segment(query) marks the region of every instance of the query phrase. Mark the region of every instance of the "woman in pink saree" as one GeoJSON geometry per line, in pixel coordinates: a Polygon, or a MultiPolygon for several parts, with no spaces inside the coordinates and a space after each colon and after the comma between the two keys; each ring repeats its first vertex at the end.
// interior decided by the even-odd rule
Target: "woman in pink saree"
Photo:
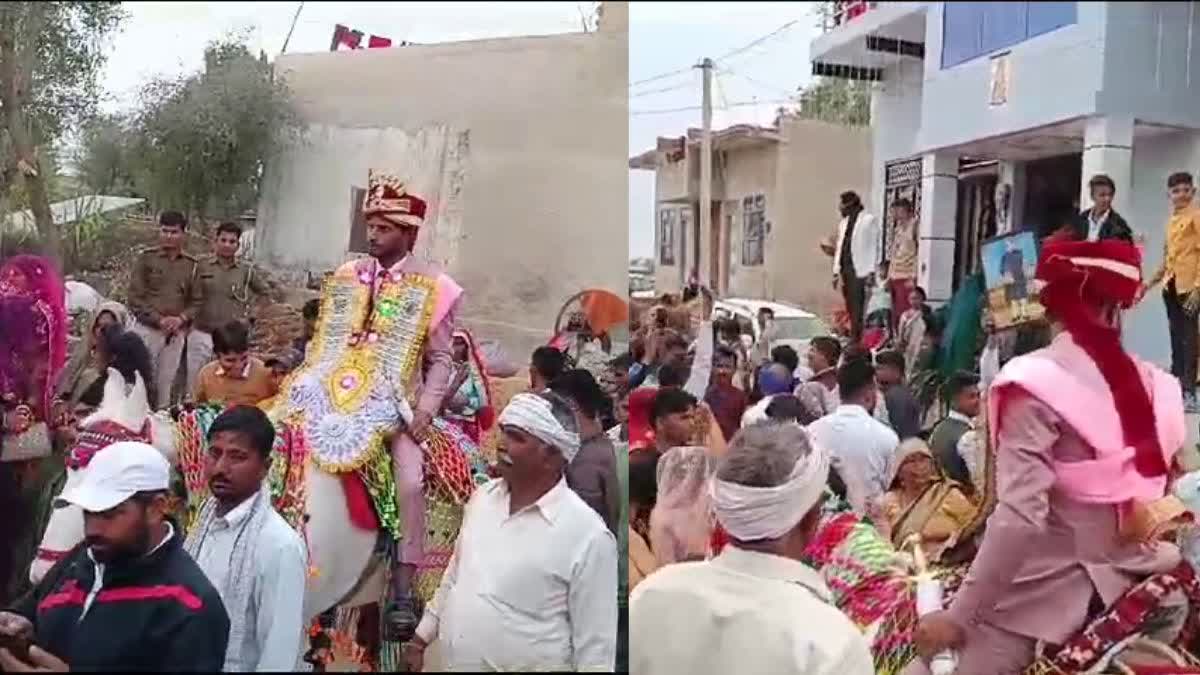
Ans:
{"type": "Polygon", "coordinates": [[[51,404],[57,379],[66,361],[67,318],[65,308],[65,287],[54,265],[48,259],[20,254],[10,258],[0,265],[0,457],[0,544],[0,601],[10,600],[28,584],[24,574],[31,560],[49,510],[47,486],[63,473],[62,462],[51,457],[55,413],[51,404]]]}

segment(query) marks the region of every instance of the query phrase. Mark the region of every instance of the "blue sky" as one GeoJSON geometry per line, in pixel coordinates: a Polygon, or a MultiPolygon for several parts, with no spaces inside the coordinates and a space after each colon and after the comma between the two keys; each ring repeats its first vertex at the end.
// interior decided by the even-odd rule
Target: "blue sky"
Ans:
{"type": "MultiPolygon", "coordinates": [[[[630,157],[653,147],[658,136],[681,136],[689,126],[700,127],[701,84],[698,69],[640,84],[632,84],[695,64],[704,57],[715,58],[733,52],[793,21],[794,25],[754,47],[718,62],[714,90],[714,129],[739,123],[772,124],[777,104],[809,79],[808,45],[819,34],[813,2],[701,2],[689,3],[631,2],[630,7],[630,157]],[[695,108],[677,112],[658,112],[679,108],[695,108]]],[[[654,237],[654,184],[652,171],[630,171],[629,193],[630,257],[652,256],[654,237]]]]}

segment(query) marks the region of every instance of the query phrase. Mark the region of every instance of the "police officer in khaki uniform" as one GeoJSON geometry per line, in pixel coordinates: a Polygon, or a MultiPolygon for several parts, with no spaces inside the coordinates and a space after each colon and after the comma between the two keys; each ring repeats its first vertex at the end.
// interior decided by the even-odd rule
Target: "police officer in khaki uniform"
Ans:
{"type": "Polygon", "coordinates": [[[197,333],[192,327],[203,302],[202,289],[198,281],[198,260],[183,250],[187,220],[181,212],[165,211],[160,215],[159,245],[145,250],[136,259],[132,273],[128,299],[130,308],[137,320],[133,329],[144,341],[151,354],[158,400],[150,403],[160,410],[172,403],[172,389],[185,347],[197,342],[197,333]]]}
{"type": "MultiPolygon", "coordinates": [[[[257,296],[278,296],[265,277],[259,275],[250,263],[237,258],[243,230],[234,222],[224,222],[218,226],[212,254],[201,260],[198,269],[199,284],[202,290],[203,302],[195,324],[197,336],[194,342],[197,348],[193,349],[193,342],[189,342],[187,368],[189,375],[195,374],[213,358],[212,333],[233,320],[246,321],[252,299],[257,296]]],[[[189,392],[194,392],[195,380],[189,377],[189,392]]]]}

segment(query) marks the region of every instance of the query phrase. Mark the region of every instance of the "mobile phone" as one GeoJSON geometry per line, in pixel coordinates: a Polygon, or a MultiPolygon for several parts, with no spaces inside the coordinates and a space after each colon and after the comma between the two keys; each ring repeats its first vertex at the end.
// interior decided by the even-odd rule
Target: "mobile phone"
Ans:
{"type": "Polygon", "coordinates": [[[0,634],[0,648],[6,649],[10,652],[17,658],[28,663],[29,661],[29,655],[30,641],[25,637],[0,634]]]}

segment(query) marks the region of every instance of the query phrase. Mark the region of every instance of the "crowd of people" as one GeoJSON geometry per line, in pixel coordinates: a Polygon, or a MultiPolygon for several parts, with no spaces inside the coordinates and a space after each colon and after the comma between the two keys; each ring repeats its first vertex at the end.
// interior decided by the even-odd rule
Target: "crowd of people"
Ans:
{"type": "MultiPolygon", "coordinates": [[[[844,334],[812,338],[804,365],[791,347],[769,345],[771,311],[759,316],[768,343],[744,348],[736,324],[705,324],[696,340],[649,326],[636,346],[633,373],[657,375],[657,388],[633,389],[628,396],[630,628],[633,639],[629,664],[635,673],[712,672],[740,669],[812,674],[894,672],[879,653],[911,640],[913,658],[902,672],[926,673],[935,659],[953,658],[959,673],[1020,673],[1038,663],[1094,665],[1140,635],[1186,652],[1195,648],[1181,627],[1200,595],[1181,588],[1194,573],[1169,534],[1183,510],[1170,491],[1182,471],[1176,456],[1184,444],[1184,404],[1194,387],[1195,354],[1185,332],[1196,328],[1190,275],[1182,272],[1194,235],[1191,176],[1180,173],[1167,182],[1173,205],[1164,270],[1143,279],[1141,253],[1124,221],[1112,209],[1113,181],[1100,175],[1089,184],[1095,204],[1043,239],[1036,277],[1045,318],[1005,333],[994,330],[976,294],[935,313],[914,281],[916,239],[913,205],[901,198],[892,205],[889,264],[881,264],[880,226],[850,191],[840,197],[842,219],[835,237],[824,244],[849,316],[844,334]],[[904,633],[877,635],[879,624],[861,621],[896,571],[856,583],[872,564],[867,546],[832,554],[823,548],[848,521],[864,525],[916,573],[915,545],[922,561],[947,574],[945,608],[922,616],[904,633]],[[1132,356],[1121,346],[1121,318],[1154,284],[1175,278],[1163,295],[1186,320],[1173,321],[1174,377],[1132,356]],[[897,311],[872,334],[868,297],[881,288],[897,311]],[[707,419],[716,420],[723,438],[715,445],[705,432],[707,419]],[[712,371],[702,389],[688,388],[698,368],[712,371]]],[[[630,376],[629,384],[654,387],[654,379],[630,376]]]]}
{"type": "Polygon", "coordinates": [[[331,541],[314,541],[312,492],[298,513],[279,506],[297,486],[273,483],[273,466],[307,451],[310,470],[339,476],[352,528],[379,531],[377,552],[391,563],[380,637],[403,644],[401,665],[420,672],[431,644],[440,645],[434,666],[454,670],[613,670],[627,642],[618,612],[625,576],[617,543],[626,509],[624,457],[606,432],[615,426],[615,400],[593,374],[556,348],[540,348],[531,359],[529,387],[497,411],[487,366],[471,334],[456,322],[464,292],[443,272],[411,255],[426,205],[395,176],[372,170],[364,203],[371,257],[349,262],[327,279],[321,298],[304,305],[305,333],[280,353],[252,357],[247,307],[255,295],[279,296],[276,290],[236,255],[240,232],[230,223],[218,227],[212,257],[196,258],[181,247],[187,223],[180,213],[160,216],[160,245],[141,253],[134,267],[127,306],[107,299],[96,305],[70,348],[64,286],[52,261],[27,255],[10,258],[0,268],[0,379],[4,405],[0,497],[6,510],[0,532],[0,670],[287,671],[303,667],[314,616],[327,608],[308,605],[340,552],[331,541]],[[178,499],[182,454],[155,430],[173,417],[210,407],[215,412],[203,427],[201,492],[192,511],[178,499]],[[489,432],[499,437],[492,461],[479,462],[489,432]],[[71,536],[77,543],[59,551],[44,542],[71,536]],[[449,543],[434,537],[449,526],[449,543]],[[65,523],[75,509],[79,525],[65,523]]]}
{"type": "MultiPolygon", "coordinates": [[[[613,355],[609,336],[582,313],[529,357],[527,387],[499,402],[478,344],[457,320],[466,294],[446,273],[411,255],[427,206],[395,176],[372,170],[363,205],[371,256],[342,265],[303,309],[304,333],[280,353],[252,357],[247,307],[252,297],[278,292],[237,255],[237,226],[218,227],[211,258],[184,253],[182,214],[162,213],[159,245],[138,256],[127,306],[107,299],[96,304],[72,345],[61,277],[50,260],[18,255],[0,265],[0,580],[0,668],[7,672],[82,670],[289,670],[304,666],[310,625],[329,606],[313,606],[314,587],[345,574],[336,602],[365,581],[366,571],[338,569],[351,539],[322,539],[311,519],[319,502],[275,468],[300,456],[308,470],[332,475],[341,506],[314,519],[341,531],[369,533],[365,547],[388,563],[379,637],[401,644],[406,669],[628,671],[645,675],[740,670],[865,675],[880,668],[879,642],[911,644],[910,675],[951,653],[960,673],[1018,673],[1038,658],[1082,659],[1079,649],[1053,651],[1101,616],[1131,631],[1093,636],[1096,648],[1140,632],[1170,645],[1186,639],[1187,605],[1200,601],[1200,585],[1162,527],[1182,512],[1165,505],[1183,443],[1186,384],[1125,352],[1120,339],[1121,314],[1164,278],[1167,298],[1194,316],[1192,281],[1180,268],[1192,230],[1168,239],[1166,271],[1143,281],[1140,254],[1110,206],[1044,241],[1036,272],[1046,319],[1006,347],[968,299],[935,313],[914,281],[915,231],[912,204],[898,199],[891,215],[896,230],[886,267],[875,258],[878,227],[852,192],[841,197],[843,222],[829,250],[851,320],[845,333],[814,337],[803,352],[775,343],[771,310],[760,312],[760,341],[747,346],[736,322],[703,316],[680,330],[656,309],[631,326],[629,351],[613,355]],[[889,573],[919,560],[961,574],[942,610],[924,613],[903,634],[875,636],[841,564],[860,572],[876,562],[889,573]],[[199,408],[215,411],[202,427],[201,480],[182,509],[177,491],[184,447],[167,451],[156,425],[199,408]],[[876,544],[829,555],[830,529],[847,525],[876,544]],[[898,311],[874,325],[867,297],[882,288],[898,311]],[[51,532],[75,542],[59,549],[45,543],[51,532]],[[482,454],[489,438],[499,438],[493,458],[482,454]]],[[[1191,179],[1171,177],[1179,230],[1191,222],[1191,179]]],[[[1098,205],[1111,204],[1111,181],[1092,180],[1098,205]]],[[[912,594],[906,575],[892,591],[912,594]]]]}

